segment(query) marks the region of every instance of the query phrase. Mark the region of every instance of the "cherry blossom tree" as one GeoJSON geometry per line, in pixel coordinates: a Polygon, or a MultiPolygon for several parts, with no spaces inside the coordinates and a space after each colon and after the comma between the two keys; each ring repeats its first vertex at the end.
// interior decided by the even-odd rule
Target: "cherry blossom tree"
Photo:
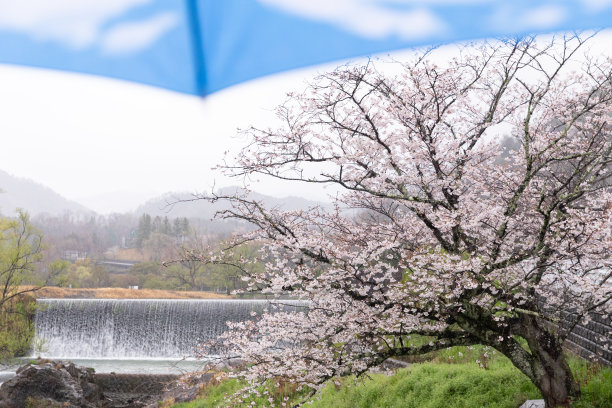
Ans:
{"type": "MultiPolygon", "coordinates": [[[[313,387],[334,376],[361,373],[391,357],[421,354],[456,345],[487,345],[501,352],[540,389],[548,407],[566,406],[581,393],[561,349],[571,328],[558,325],[561,311],[573,311],[574,325],[593,311],[610,313],[612,262],[612,60],[588,55],[586,35],[568,35],[545,39],[500,40],[463,46],[450,61],[437,65],[427,53],[401,66],[401,72],[391,75],[378,72],[374,64],[341,67],[316,79],[303,94],[294,94],[276,111],[283,124],[277,129],[248,129],[249,144],[225,170],[234,176],[264,175],[297,182],[334,185],[340,189],[333,212],[322,208],[291,212],[264,208],[263,204],[244,196],[216,196],[211,199],[230,199],[234,205],[219,216],[248,220],[257,230],[236,240],[258,240],[265,244],[266,271],[244,274],[251,289],[274,295],[289,295],[308,302],[307,310],[266,313],[257,320],[235,324],[222,340],[231,355],[239,355],[251,362],[245,375],[253,379],[284,377],[313,387]]],[[[202,262],[216,262],[202,254],[202,262]]]]}

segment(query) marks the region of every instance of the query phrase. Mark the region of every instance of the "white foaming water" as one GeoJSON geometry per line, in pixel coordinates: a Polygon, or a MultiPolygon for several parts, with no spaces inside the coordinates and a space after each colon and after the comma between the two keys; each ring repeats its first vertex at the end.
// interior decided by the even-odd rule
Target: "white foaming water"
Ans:
{"type": "MultiPolygon", "coordinates": [[[[265,300],[187,300],[113,299],[38,299],[39,306],[35,319],[35,344],[40,346],[40,350],[34,352],[38,356],[50,358],[79,359],[177,359],[193,356],[196,346],[215,338],[227,329],[226,321],[244,321],[252,318],[251,312],[260,313],[271,304],[265,300]]],[[[282,301],[286,305],[298,306],[301,302],[282,301]]]]}

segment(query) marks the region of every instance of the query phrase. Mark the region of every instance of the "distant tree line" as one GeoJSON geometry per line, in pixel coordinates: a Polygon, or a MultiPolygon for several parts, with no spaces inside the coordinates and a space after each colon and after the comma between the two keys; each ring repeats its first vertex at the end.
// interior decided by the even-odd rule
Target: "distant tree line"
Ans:
{"type": "MultiPolygon", "coordinates": [[[[21,275],[17,286],[25,284],[79,288],[138,286],[144,288],[192,290],[210,290],[227,293],[244,286],[239,273],[227,264],[206,265],[193,258],[192,254],[220,248],[229,230],[236,229],[236,224],[226,225],[222,223],[212,224],[206,220],[177,217],[125,214],[83,216],[67,212],[60,216],[40,215],[32,218],[22,213],[28,228],[40,237],[37,262],[33,263],[27,273],[21,275]],[[115,268],[99,263],[106,259],[131,261],[137,263],[129,270],[115,268]]],[[[257,248],[245,245],[234,249],[223,256],[230,258],[254,258],[257,248]]],[[[18,219],[9,219],[3,225],[13,225],[18,219]]]]}
{"type": "Polygon", "coordinates": [[[174,218],[171,223],[167,216],[162,218],[159,216],[151,217],[151,215],[145,213],[139,218],[138,225],[134,235],[134,246],[138,248],[142,248],[145,241],[149,239],[152,234],[161,234],[173,237],[180,241],[190,233],[190,226],[189,221],[186,217],[180,218],[174,218]]]}

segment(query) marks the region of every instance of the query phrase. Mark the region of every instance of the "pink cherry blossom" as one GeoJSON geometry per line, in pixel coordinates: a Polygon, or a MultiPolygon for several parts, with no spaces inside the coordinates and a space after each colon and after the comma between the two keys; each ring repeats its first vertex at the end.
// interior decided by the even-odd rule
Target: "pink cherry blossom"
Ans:
{"type": "Polygon", "coordinates": [[[239,356],[250,363],[242,375],[254,381],[284,377],[315,388],[333,376],[360,374],[394,356],[420,354],[456,345],[485,344],[504,354],[541,390],[548,406],[568,406],[568,399],[580,393],[561,351],[568,332],[557,325],[561,312],[572,311],[576,323],[593,311],[610,314],[612,262],[612,60],[582,55],[587,36],[569,35],[546,40],[531,38],[488,42],[466,46],[448,64],[436,65],[425,55],[404,65],[401,73],[391,77],[377,71],[374,65],[342,67],[316,78],[305,93],[295,94],[276,112],[285,124],[277,129],[247,129],[250,143],[225,171],[235,176],[260,174],[297,182],[338,185],[345,193],[335,198],[334,209],[312,208],[305,212],[269,209],[245,195],[208,197],[231,200],[233,206],[218,216],[250,221],[257,229],[236,241],[259,241],[265,269],[257,271],[238,265],[251,289],[282,298],[287,296],[307,302],[308,308],[270,310],[257,320],[233,324],[220,341],[229,356],[239,356]],[[427,341],[415,343],[413,335],[427,336],[427,341]],[[529,352],[518,341],[525,339],[529,352]]]}

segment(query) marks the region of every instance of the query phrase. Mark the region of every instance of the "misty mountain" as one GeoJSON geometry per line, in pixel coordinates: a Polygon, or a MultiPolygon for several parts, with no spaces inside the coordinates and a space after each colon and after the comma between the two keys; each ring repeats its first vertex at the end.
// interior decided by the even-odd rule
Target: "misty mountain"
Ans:
{"type": "MultiPolygon", "coordinates": [[[[213,204],[205,200],[194,200],[194,194],[185,192],[167,193],[148,201],[136,209],[136,214],[139,215],[146,213],[152,216],[166,216],[170,218],[181,217],[191,218],[212,219],[217,211],[230,208],[230,204],[222,200],[213,204]]],[[[326,207],[330,205],[328,204],[297,197],[291,196],[280,198],[270,196],[254,192],[249,195],[249,199],[253,199],[262,202],[266,208],[278,208],[284,210],[305,210],[311,207],[318,206],[326,207]]],[[[219,190],[218,194],[225,194],[229,195],[234,193],[239,187],[227,187],[219,190]]]]}
{"type": "Polygon", "coordinates": [[[44,185],[40,184],[28,179],[16,177],[4,171],[0,170],[0,213],[4,215],[14,215],[17,208],[24,209],[32,215],[46,214],[55,215],[60,215],[68,211],[77,214],[87,215],[95,213],[86,207],[74,201],[68,200],[44,185]]]}
{"type": "Polygon", "coordinates": [[[78,202],[90,208],[99,214],[106,215],[116,213],[130,213],[135,211],[142,204],[153,197],[158,196],[159,193],[151,192],[147,193],[138,191],[129,191],[119,191],[105,192],[83,196],[77,198],[78,202]]]}

